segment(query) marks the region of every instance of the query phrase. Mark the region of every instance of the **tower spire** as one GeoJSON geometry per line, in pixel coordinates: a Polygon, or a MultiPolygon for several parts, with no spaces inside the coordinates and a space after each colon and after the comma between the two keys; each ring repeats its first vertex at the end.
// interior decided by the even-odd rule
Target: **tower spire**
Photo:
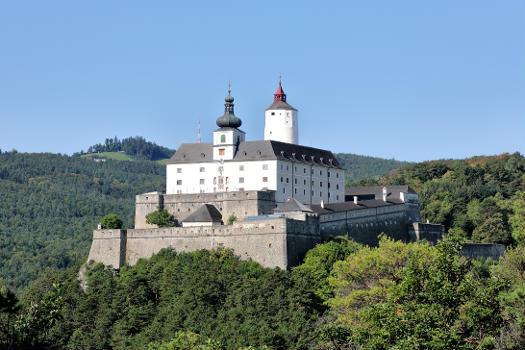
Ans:
{"type": "Polygon", "coordinates": [[[278,89],[274,95],[274,102],[276,102],[281,101],[286,102],[286,95],[282,88],[282,77],[280,73],[279,75],[279,84],[278,89]]]}

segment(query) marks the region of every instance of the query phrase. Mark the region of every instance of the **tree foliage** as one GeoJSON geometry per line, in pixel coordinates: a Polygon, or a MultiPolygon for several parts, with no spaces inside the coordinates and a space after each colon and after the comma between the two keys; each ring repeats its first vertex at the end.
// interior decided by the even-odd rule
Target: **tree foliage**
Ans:
{"type": "Polygon", "coordinates": [[[133,227],[134,199],[137,194],[165,188],[165,167],[150,161],[122,162],[110,160],[98,163],[88,159],[56,154],[34,154],[10,152],[0,153],[0,192],[2,196],[0,203],[0,278],[14,290],[19,291],[38,278],[47,269],[64,269],[86,259],[92,239],[92,230],[96,228],[101,217],[110,212],[114,213],[122,219],[124,227],[133,227]]]}
{"type": "MultiPolygon", "coordinates": [[[[107,138],[103,144],[96,144],[88,148],[87,153],[117,152],[121,152],[139,159],[148,160],[157,160],[169,158],[175,153],[175,151],[166,147],[160,146],[153,142],[146,141],[144,138],[139,136],[135,137],[130,137],[120,140],[115,136],[114,138],[107,138]]],[[[83,150],[80,154],[84,154],[83,150]]]]}
{"type": "Polygon", "coordinates": [[[159,208],[146,216],[146,222],[149,224],[157,225],[159,227],[171,227],[175,226],[175,219],[173,215],[169,213],[166,209],[162,209],[159,208]]]}
{"type": "Polygon", "coordinates": [[[111,213],[106,215],[100,220],[100,224],[101,224],[103,229],[121,229],[123,224],[122,220],[115,214],[111,213]]]}
{"type": "Polygon", "coordinates": [[[418,192],[422,219],[445,225],[447,231],[462,232],[466,239],[476,242],[487,242],[507,244],[525,241],[525,201],[523,197],[525,182],[525,159],[520,153],[506,154],[489,157],[475,157],[463,160],[441,160],[418,163],[405,166],[379,179],[362,180],[359,185],[391,185],[408,184],[418,192]]]}

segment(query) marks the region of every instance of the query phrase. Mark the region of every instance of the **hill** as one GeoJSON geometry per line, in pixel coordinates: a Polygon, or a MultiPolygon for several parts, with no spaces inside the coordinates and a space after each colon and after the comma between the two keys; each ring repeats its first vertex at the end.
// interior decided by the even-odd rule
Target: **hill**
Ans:
{"type": "Polygon", "coordinates": [[[142,137],[130,137],[120,140],[116,136],[113,138],[107,138],[103,144],[96,144],[88,148],[87,153],[82,150],[79,154],[85,157],[95,157],[122,160],[132,160],[136,159],[147,160],[161,160],[170,158],[175,152],[175,150],[160,146],[153,142],[147,141],[142,137]]]}
{"type": "Polygon", "coordinates": [[[358,185],[390,185],[407,184],[413,187],[419,195],[422,219],[445,225],[447,230],[451,230],[469,240],[477,242],[490,242],[508,244],[525,239],[525,199],[524,195],[525,175],[525,158],[519,153],[509,154],[505,153],[497,156],[478,156],[461,160],[437,160],[407,165],[380,178],[361,180],[358,185]]]}
{"type": "Polygon", "coordinates": [[[109,159],[103,162],[57,154],[29,154],[9,152],[0,154],[0,192],[2,196],[0,203],[0,279],[16,289],[23,289],[46,269],[66,268],[79,261],[83,261],[87,255],[91,241],[92,231],[96,226],[101,217],[112,211],[122,218],[126,226],[133,225],[134,205],[134,195],[148,191],[165,189],[165,167],[151,161],[122,162],[109,159]]]}
{"type": "Polygon", "coordinates": [[[392,159],[386,159],[374,157],[358,155],[349,153],[336,153],[335,156],[345,170],[345,182],[348,184],[367,178],[380,177],[394,170],[410,164],[409,162],[399,161],[392,159]]]}

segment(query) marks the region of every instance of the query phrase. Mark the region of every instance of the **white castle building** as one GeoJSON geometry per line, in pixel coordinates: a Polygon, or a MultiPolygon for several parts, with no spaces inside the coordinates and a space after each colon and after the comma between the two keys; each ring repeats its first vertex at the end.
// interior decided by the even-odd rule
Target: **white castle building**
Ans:
{"type": "Polygon", "coordinates": [[[279,86],[274,96],[274,103],[265,110],[264,141],[245,141],[245,132],[239,129],[243,122],[234,113],[234,100],[229,89],[225,102],[225,110],[223,115],[217,119],[216,123],[219,128],[213,132],[213,143],[200,143],[182,144],[167,164],[167,175],[166,194],[182,194],[245,191],[258,191],[271,190],[275,191],[275,201],[281,204],[292,197],[304,204],[336,203],[344,202],[344,170],[330,151],[298,145],[298,111],[286,102],[286,95],[279,80],[279,86]]]}

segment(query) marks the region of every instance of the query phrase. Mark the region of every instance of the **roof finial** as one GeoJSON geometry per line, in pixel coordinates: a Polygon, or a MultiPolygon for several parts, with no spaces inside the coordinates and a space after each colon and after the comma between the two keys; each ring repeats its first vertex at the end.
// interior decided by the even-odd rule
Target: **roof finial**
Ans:
{"type": "Polygon", "coordinates": [[[231,84],[229,80],[228,82],[228,93],[230,96],[231,92],[231,84]]]}

